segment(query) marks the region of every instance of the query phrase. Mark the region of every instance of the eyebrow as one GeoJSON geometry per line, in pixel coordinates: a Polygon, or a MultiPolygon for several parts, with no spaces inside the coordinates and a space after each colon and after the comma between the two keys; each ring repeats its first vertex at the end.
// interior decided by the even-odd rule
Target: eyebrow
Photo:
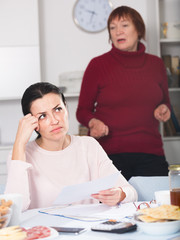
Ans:
{"type": "MultiPolygon", "coordinates": [[[[124,18],[120,21],[123,22],[130,22],[130,20],[125,18],[124,18]]],[[[113,24],[115,19],[113,19],[110,24],[112,23],[113,24]]],[[[120,17],[119,21],[121,19],[120,17]]]]}
{"type": "MultiPolygon", "coordinates": [[[[35,116],[45,114],[47,112],[40,112],[35,115],[35,116]]],[[[59,106],[61,105],[59,104],[56,105],[56,106],[52,108],[54,110],[59,106]]]]}

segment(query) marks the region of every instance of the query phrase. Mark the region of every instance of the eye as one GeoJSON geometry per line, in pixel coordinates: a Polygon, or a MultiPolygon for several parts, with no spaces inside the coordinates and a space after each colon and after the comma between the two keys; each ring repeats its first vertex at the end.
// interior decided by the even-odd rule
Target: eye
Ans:
{"type": "Polygon", "coordinates": [[[110,30],[112,30],[116,28],[114,26],[110,26],[110,30]]]}
{"type": "Polygon", "coordinates": [[[61,107],[57,107],[55,110],[57,112],[59,112],[63,109],[61,107]]]}
{"type": "Polygon", "coordinates": [[[41,120],[45,118],[46,116],[47,115],[43,114],[41,115],[40,115],[38,119],[41,120]]]}
{"type": "Polygon", "coordinates": [[[123,24],[123,27],[127,27],[129,25],[127,24],[123,24]]]}

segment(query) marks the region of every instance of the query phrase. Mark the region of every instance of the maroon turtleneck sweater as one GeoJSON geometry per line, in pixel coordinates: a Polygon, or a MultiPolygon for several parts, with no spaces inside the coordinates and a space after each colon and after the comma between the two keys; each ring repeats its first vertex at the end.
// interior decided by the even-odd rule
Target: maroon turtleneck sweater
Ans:
{"type": "Polygon", "coordinates": [[[170,109],[168,90],[168,86],[165,68],[162,60],[158,57],[145,53],[145,48],[143,44],[139,42],[139,48],[137,52],[131,52],[121,51],[113,46],[110,51],[91,60],[84,74],[77,111],[77,118],[80,123],[88,127],[88,122],[93,118],[101,119],[109,128],[109,135],[98,139],[99,142],[107,153],[110,154],[129,152],[149,153],[159,155],[164,155],[161,136],[159,132],[159,122],[155,119],[153,114],[156,107],[161,104],[166,104],[170,109]]]}

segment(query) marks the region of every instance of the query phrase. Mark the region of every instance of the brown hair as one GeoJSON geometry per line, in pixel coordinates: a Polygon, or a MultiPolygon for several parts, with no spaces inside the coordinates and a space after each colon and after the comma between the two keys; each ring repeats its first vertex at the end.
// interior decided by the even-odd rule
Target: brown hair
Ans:
{"type": "Polygon", "coordinates": [[[118,7],[112,11],[108,19],[107,25],[109,34],[109,41],[111,40],[110,29],[110,25],[112,21],[116,18],[120,19],[121,18],[125,18],[130,19],[133,23],[138,33],[138,39],[140,40],[141,38],[145,39],[145,25],[143,20],[140,14],[134,9],[130,7],[126,6],[120,6],[122,7],[118,7]]]}
{"type": "MultiPolygon", "coordinates": [[[[21,102],[22,110],[24,115],[31,113],[30,109],[33,102],[34,101],[40,98],[43,98],[43,96],[49,93],[53,93],[59,95],[61,98],[65,106],[66,106],[66,102],[65,98],[63,94],[60,90],[60,88],[50,83],[46,82],[40,82],[33,84],[28,87],[25,91],[22,97],[21,102]]],[[[37,138],[39,138],[41,137],[40,133],[35,130],[36,131],[38,135],[37,138]]]]}

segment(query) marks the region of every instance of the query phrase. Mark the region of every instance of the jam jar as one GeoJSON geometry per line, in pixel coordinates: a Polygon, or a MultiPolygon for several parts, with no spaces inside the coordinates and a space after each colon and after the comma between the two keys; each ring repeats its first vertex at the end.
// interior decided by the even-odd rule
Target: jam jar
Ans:
{"type": "Polygon", "coordinates": [[[180,165],[170,165],[169,168],[169,173],[170,189],[170,194],[171,204],[174,205],[179,206],[180,208],[180,165]]]}

